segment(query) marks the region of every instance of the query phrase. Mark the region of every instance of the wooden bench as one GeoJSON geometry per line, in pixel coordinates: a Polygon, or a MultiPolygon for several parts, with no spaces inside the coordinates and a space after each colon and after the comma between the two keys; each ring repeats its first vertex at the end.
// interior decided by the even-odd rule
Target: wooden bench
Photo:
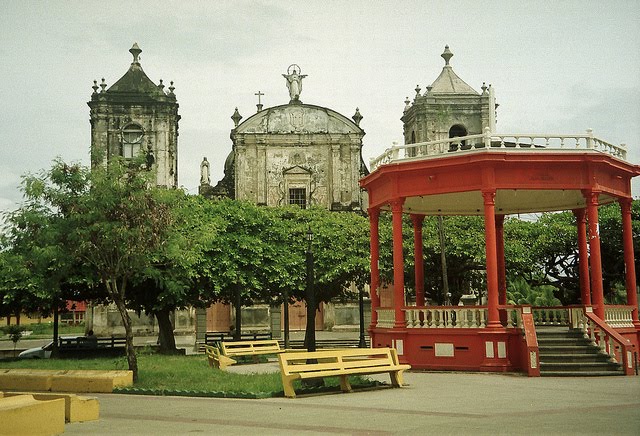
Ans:
{"type": "Polygon", "coordinates": [[[342,391],[351,393],[352,389],[348,379],[348,375],[360,375],[386,373],[390,374],[391,382],[394,387],[399,387],[403,385],[402,375],[403,371],[410,369],[410,365],[400,364],[398,358],[396,350],[391,348],[341,349],[306,352],[285,353],[278,356],[280,365],[283,388],[286,397],[292,398],[296,396],[293,386],[293,381],[297,379],[301,380],[336,376],[340,378],[340,384],[342,391]]]}
{"type": "Polygon", "coordinates": [[[229,366],[237,363],[237,361],[221,354],[219,348],[215,346],[205,345],[205,352],[207,356],[210,367],[215,367],[219,369],[224,370],[229,366]]]}
{"type": "Polygon", "coordinates": [[[220,350],[222,354],[228,357],[243,356],[253,356],[284,353],[286,350],[281,349],[277,340],[259,340],[257,341],[247,341],[225,342],[220,342],[220,350]]]}

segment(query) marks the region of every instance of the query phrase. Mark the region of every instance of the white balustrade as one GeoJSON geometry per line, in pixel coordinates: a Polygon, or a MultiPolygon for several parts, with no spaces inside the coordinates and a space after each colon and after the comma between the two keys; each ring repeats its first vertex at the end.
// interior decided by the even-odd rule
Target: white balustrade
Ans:
{"type": "Polygon", "coordinates": [[[562,135],[558,134],[535,134],[525,133],[509,134],[491,133],[487,127],[485,133],[412,144],[394,145],[386,150],[379,156],[370,160],[370,168],[372,172],[380,166],[394,161],[415,160],[445,155],[450,153],[467,152],[479,149],[501,149],[518,150],[522,149],[531,150],[576,150],[596,150],[626,161],[627,149],[625,144],[615,145],[593,136],[593,131],[589,128],[585,134],[562,135]]]}
{"type": "MultiPolygon", "coordinates": [[[[613,336],[609,334],[590,319],[585,316],[582,308],[572,309],[572,327],[580,329],[583,333],[585,338],[587,338],[595,345],[599,347],[602,353],[607,354],[612,362],[616,363],[620,363],[624,362],[623,347],[613,336]]],[[[627,355],[627,361],[630,365],[630,360],[627,355]]]]}
{"type": "Polygon", "coordinates": [[[632,310],[633,310],[632,306],[605,306],[605,320],[607,324],[614,328],[633,327],[632,310]]]}
{"type": "Polygon", "coordinates": [[[395,321],[395,309],[381,309],[376,309],[378,316],[377,322],[376,326],[380,328],[393,328],[395,321]]]}
{"type": "Polygon", "coordinates": [[[561,307],[533,307],[532,311],[535,325],[548,326],[562,326],[569,325],[570,318],[569,317],[569,309],[561,307]]]}
{"type": "Polygon", "coordinates": [[[487,311],[487,307],[423,307],[419,308],[408,308],[404,309],[407,328],[482,328],[486,327],[487,311]]]}

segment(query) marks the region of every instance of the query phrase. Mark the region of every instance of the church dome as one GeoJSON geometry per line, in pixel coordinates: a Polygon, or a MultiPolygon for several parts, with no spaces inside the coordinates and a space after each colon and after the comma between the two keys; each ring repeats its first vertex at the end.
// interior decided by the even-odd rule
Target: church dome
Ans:
{"type": "Polygon", "coordinates": [[[265,134],[295,134],[342,133],[346,134],[353,133],[363,134],[363,130],[346,117],[328,108],[307,104],[298,103],[272,107],[256,113],[240,124],[235,129],[236,134],[258,133],[265,134]]]}

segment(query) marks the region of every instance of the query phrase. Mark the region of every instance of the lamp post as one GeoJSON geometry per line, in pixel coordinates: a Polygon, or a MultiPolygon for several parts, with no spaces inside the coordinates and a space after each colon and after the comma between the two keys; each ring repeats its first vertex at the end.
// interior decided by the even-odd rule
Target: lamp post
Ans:
{"type": "Polygon", "coordinates": [[[307,319],[305,339],[307,351],[311,352],[316,351],[315,330],[315,317],[316,307],[314,287],[314,262],[312,248],[313,233],[309,226],[306,236],[307,241],[306,260],[306,286],[305,295],[307,306],[307,319]]]}
{"type": "Polygon", "coordinates": [[[366,348],[366,342],[364,332],[364,309],[363,292],[362,288],[359,288],[359,331],[360,335],[359,336],[359,348],[366,348]]]}

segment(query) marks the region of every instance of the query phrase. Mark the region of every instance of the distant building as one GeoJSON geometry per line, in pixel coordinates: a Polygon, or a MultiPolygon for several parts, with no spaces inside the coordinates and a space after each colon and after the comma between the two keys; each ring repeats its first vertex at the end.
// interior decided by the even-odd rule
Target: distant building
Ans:
{"type": "Polygon", "coordinates": [[[249,201],[259,205],[275,206],[296,204],[304,208],[315,204],[333,211],[354,210],[358,211],[367,206],[357,181],[369,172],[362,159],[362,139],[365,133],[359,125],[362,118],[358,109],[350,119],[328,108],[302,103],[300,95],[303,76],[299,67],[293,64],[283,76],[287,81],[290,99],[288,104],[263,109],[261,102],[257,105],[258,111],[243,122],[237,107],[231,118],[235,125],[231,132],[232,150],[225,162],[225,177],[214,187],[210,186],[208,178],[208,161],[204,160],[201,166],[201,184],[199,192],[208,197],[222,196],[249,201]]]}
{"type": "MultiPolygon", "coordinates": [[[[133,60],[127,72],[109,88],[103,78],[101,85],[94,81],[93,92],[89,101],[91,129],[91,148],[92,166],[104,164],[114,156],[132,158],[141,154],[145,156],[148,169],[154,171],[157,186],[178,187],[178,123],[180,119],[177,102],[172,81],[166,93],[162,79],[157,85],[146,75],[141,66],[139,56],[142,51],[135,43],[129,51],[133,55],[133,60]]],[[[124,332],[117,309],[112,306],[95,305],[86,309],[87,329],[93,329],[97,335],[120,334],[124,332]]],[[[154,317],[140,316],[130,311],[135,334],[157,333],[157,328],[154,317]]],[[[173,321],[176,331],[193,332],[193,310],[175,311],[173,321]]]]}
{"type": "Polygon", "coordinates": [[[146,157],[148,167],[156,172],[156,182],[157,186],[176,187],[178,178],[177,160],[178,156],[178,106],[172,81],[168,88],[169,92],[165,92],[162,80],[157,84],[150,80],[141,67],[139,56],[142,50],[135,43],[129,51],[134,57],[129,69],[118,81],[108,88],[103,77],[101,85],[94,81],[92,97],[88,104],[90,108],[92,166],[105,163],[113,156],[130,158],[143,153],[146,157]]]}
{"type": "Polygon", "coordinates": [[[401,118],[404,128],[404,144],[411,144],[484,133],[485,127],[495,131],[496,121],[496,107],[494,92],[491,86],[482,85],[482,92],[479,93],[466,83],[454,72],[449,62],[453,54],[447,45],[441,56],[445,59],[445,65],[437,78],[422,94],[419,86],[415,88],[416,94],[412,103],[407,97],[403,114],[401,118]]]}
{"type": "MultiPolygon", "coordinates": [[[[210,183],[209,162],[205,156],[201,166],[200,194],[208,198],[227,197],[266,206],[298,205],[303,208],[318,206],[334,211],[365,211],[368,203],[365,192],[359,187],[359,179],[369,173],[362,157],[364,131],[360,126],[362,116],[357,107],[351,119],[329,108],[303,103],[300,98],[304,76],[299,66],[292,64],[284,75],[290,98],[287,104],[266,108],[261,103],[262,92],[255,93],[258,97],[257,112],[245,120],[236,108],[232,116],[234,127],[231,131],[232,149],[224,164],[224,177],[213,187],[210,183]]],[[[264,305],[243,308],[243,329],[258,330],[270,327],[275,337],[280,331],[280,310],[264,305]]],[[[356,304],[330,305],[324,304],[316,320],[318,328],[332,328],[339,324],[352,326],[358,322],[358,308],[356,304]]],[[[232,319],[228,307],[219,304],[207,309],[206,330],[227,330],[232,319]]],[[[289,307],[291,331],[305,329],[306,320],[305,309],[300,301],[289,307]]],[[[204,313],[198,310],[198,325],[204,326],[204,313]]]]}

